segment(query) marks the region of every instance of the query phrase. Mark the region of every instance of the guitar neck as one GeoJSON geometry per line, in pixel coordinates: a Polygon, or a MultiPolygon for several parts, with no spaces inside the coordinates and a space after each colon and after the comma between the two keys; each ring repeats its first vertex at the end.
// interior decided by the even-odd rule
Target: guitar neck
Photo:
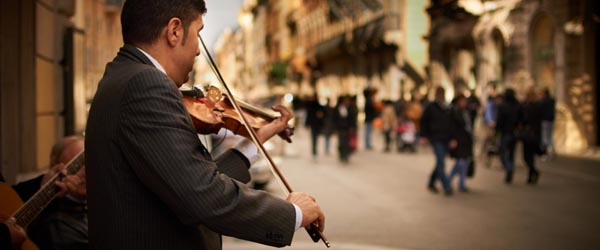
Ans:
{"type": "MultiPolygon", "coordinates": [[[[37,192],[18,210],[14,213],[12,217],[15,218],[17,224],[25,229],[57,195],[60,190],[55,184],[55,182],[61,180],[63,176],[61,174],[57,173],[37,192]]],[[[66,165],[67,174],[69,175],[77,173],[83,166],[85,161],[84,152],[83,150],[72,160],[66,165]]]]}

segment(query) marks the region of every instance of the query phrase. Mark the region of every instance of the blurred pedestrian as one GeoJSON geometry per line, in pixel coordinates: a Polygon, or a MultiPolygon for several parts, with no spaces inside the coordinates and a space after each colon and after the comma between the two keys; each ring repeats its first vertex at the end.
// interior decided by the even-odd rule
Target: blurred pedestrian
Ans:
{"type": "Polygon", "coordinates": [[[497,110],[499,102],[497,101],[497,97],[501,97],[500,96],[496,91],[496,86],[494,85],[490,85],[489,89],[490,88],[488,97],[485,109],[483,115],[483,120],[484,124],[488,127],[494,128],[496,124],[497,116],[497,110]]]}
{"type": "Polygon", "coordinates": [[[521,110],[519,101],[516,99],[515,92],[512,88],[507,88],[504,93],[503,98],[503,102],[499,105],[498,110],[496,126],[496,131],[501,135],[500,154],[502,163],[506,172],[505,181],[508,184],[512,183],[514,167],[514,154],[516,142],[515,131],[518,125],[521,110]]]}
{"type": "Polygon", "coordinates": [[[350,129],[350,153],[352,153],[356,151],[358,147],[358,133],[357,129],[358,125],[358,116],[359,110],[357,104],[357,96],[355,95],[349,95],[348,97],[350,101],[349,114],[349,120],[351,128],[350,129]]]}
{"type": "Polygon", "coordinates": [[[555,99],[551,96],[548,88],[544,88],[541,94],[541,105],[542,121],[541,125],[542,131],[542,142],[547,158],[551,158],[556,155],[556,151],[555,146],[553,140],[554,124],[556,108],[556,103],[555,99]]]}
{"type": "Polygon", "coordinates": [[[410,102],[408,102],[404,113],[404,117],[406,118],[403,122],[404,131],[401,136],[403,144],[402,146],[402,150],[409,149],[411,152],[415,153],[417,148],[415,144],[418,137],[420,124],[423,112],[423,102],[417,97],[419,96],[418,92],[415,92],[410,102]]]}
{"type": "Polygon", "coordinates": [[[486,105],[483,115],[483,121],[484,125],[485,135],[482,145],[482,149],[480,154],[484,157],[485,165],[489,167],[491,162],[491,157],[499,154],[499,149],[500,145],[499,134],[497,134],[495,129],[497,121],[498,106],[502,103],[502,95],[497,93],[495,85],[492,85],[490,91],[486,105]]]}
{"type": "Polygon", "coordinates": [[[339,158],[342,163],[348,163],[351,150],[351,136],[352,131],[355,127],[353,119],[353,114],[352,102],[351,98],[347,96],[344,96],[339,98],[338,104],[335,109],[334,116],[334,121],[336,132],[338,136],[338,146],[339,158]]]}
{"type": "Polygon", "coordinates": [[[382,128],[385,140],[384,152],[389,152],[391,147],[392,139],[392,135],[397,126],[397,118],[393,102],[387,99],[384,103],[384,107],[382,111],[381,117],[382,121],[382,128]]]}
{"type": "Polygon", "coordinates": [[[470,119],[471,127],[474,128],[474,124],[478,114],[479,114],[479,110],[481,107],[481,102],[479,98],[475,93],[475,89],[472,89],[468,91],[470,94],[467,99],[467,105],[466,110],[467,110],[470,117],[470,119]]]}
{"type": "Polygon", "coordinates": [[[311,137],[312,153],[313,159],[316,159],[318,152],[318,138],[322,131],[324,124],[325,114],[325,110],[323,106],[319,102],[316,92],[307,102],[307,114],[306,121],[305,125],[310,128],[311,133],[311,137]]]}
{"type": "Polygon", "coordinates": [[[371,150],[372,148],[371,140],[371,136],[373,128],[373,121],[379,116],[378,111],[376,106],[376,102],[375,98],[377,91],[375,88],[367,87],[363,92],[365,99],[365,103],[364,107],[365,117],[365,146],[367,150],[371,150]]]}
{"type": "Polygon", "coordinates": [[[536,94],[533,88],[530,88],[526,94],[526,98],[522,105],[522,110],[520,119],[519,136],[523,144],[523,158],[529,170],[527,183],[532,184],[536,184],[539,178],[539,172],[535,166],[535,158],[536,154],[542,155],[543,151],[541,138],[542,122],[542,108],[541,103],[537,102],[536,94]]]}
{"type": "Polygon", "coordinates": [[[434,182],[438,179],[441,181],[446,194],[451,196],[452,190],[445,172],[445,157],[448,152],[448,145],[450,137],[450,130],[448,125],[450,124],[450,110],[444,99],[445,91],[443,87],[437,87],[435,94],[435,101],[431,103],[426,107],[421,120],[421,141],[424,143],[429,140],[433,148],[436,160],[435,166],[431,174],[428,185],[429,190],[433,192],[438,192],[434,182]]]}
{"type": "Polygon", "coordinates": [[[473,145],[473,129],[469,112],[467,99],[464,95],[460,94],[453,100],[454,105],[451,110],[451,120],[450,125],[451,129],[450,154],[456,161],[454,166],[448,177],[450,184],[453,178],[457,173],[459,176],[459,183],[458,187],[459,191],[464,192],[468,191],[465,181],[467,173],[467,169],[472,157],[473,145]]]}
{"type": "Polygon", "coordinates": [[[331,100],[330,98],[327,98],[326,104],[324,107],[324,122],[323,133],[325,140],[325,154],[329,156],[330,150],[330,140],[331,136],[334,132],[335,131],[333,118],[335,110],[335,107],[332,107],[331,100]]]}

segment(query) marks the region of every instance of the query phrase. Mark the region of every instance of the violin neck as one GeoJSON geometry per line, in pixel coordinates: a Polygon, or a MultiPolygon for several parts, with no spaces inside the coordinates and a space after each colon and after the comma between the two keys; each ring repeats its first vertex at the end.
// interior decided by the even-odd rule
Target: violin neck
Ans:
{"type": "Polygon", "coordinates": [[[238,99],[236,99],[236,101],[242,108],[255,113],[266,119],[271,120],[273,120],[277,118],[277,116],[267,110],[256,107],[248,103],[238,99]]]}

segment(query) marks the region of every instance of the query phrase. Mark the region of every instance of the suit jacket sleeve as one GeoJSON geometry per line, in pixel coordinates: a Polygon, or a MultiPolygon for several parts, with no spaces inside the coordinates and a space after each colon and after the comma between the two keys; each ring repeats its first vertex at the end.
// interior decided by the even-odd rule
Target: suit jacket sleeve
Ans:
{"type": "Polygon", "coordinates": [[[243,183],[247,183],[252,179],[248,170],[250,165],[249,161],[242,153],[235,149],[230,149],[224,153],[219,156],[215,161],[218,167],[218,171],[234,179],[243,183]]]}
{"type": "Polygon", "coordinates": [[[181,222],[188,225],[203,225],[219,233],[268,245],[279,246],[290,245],[293,236],[295,223],[295,209],[291,203],[264,192],[250,189],[241,183],[220,172],[215,162],[205,156],[206,150],[198,138],[195,130],[192,126],[178,90],[173,82],[167,76],[155,69],[149,69],[137,74],[128,82],[126,94],[121,102],[120,127],[117,144],[121,147],[123,154],[135,173],[149,190],[154,193],[176,214],[181,222]]]}

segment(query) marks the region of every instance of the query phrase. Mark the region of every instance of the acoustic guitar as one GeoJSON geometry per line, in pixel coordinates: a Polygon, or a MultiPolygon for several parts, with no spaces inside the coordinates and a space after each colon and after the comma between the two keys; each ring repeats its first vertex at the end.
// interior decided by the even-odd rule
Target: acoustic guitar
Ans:
{"type": "MultiPolygon", "coordinates": [[[[47,206],[55,198],[60,190],[60,188],[55,185],[55,182],[61,180],[63,177],[59,172],[43,185],[27,202],[23,203],[18,195],[10,186],[0,183],[0,197],[2,197],[2,203],[0,203],[0,221],[4,222],[10,219],[14,219],[16,224],[25,229],[47,206]]],[[[82,151],[65,166],[68,176],[77,173],[84,165],[84,151],[82,151]]],[[[30,241],[26,239],[21,248],[23,250],[34,250],[38,248],[30,241]]]]}

